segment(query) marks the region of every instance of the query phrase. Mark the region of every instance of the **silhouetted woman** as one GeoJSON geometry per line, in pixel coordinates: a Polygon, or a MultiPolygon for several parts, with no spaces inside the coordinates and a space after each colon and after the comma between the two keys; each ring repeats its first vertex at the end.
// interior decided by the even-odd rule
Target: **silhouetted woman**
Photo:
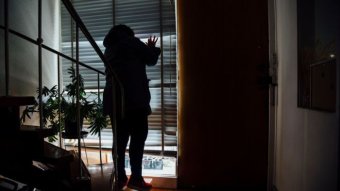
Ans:
{"type": "MultiPolygon", "coordinates": [[[[151,113],[150,100],[151,99],[146,71],[146,66],[152,66],[156,64],[160,53],[160,48],[154,47],[158,39],[154,37],[150,37],[147,43],[144,43],[135,37],[132,29],[125,25],[115,25],[106,36],[103,43],[106,48],[104,55],[122,83],[124,90],[124,102],[118,99],[118,104],[124,104],[125,114],[123,119],[117,113],[117,127],[118,179],[118,185],[120,190],[127,185],[130,189],[145,190],[149,190],[152,186],[144,181],[142,174],[142,162],[145,142],[148,132],[148,117],[151,113]],[[131,170],[131,175],[129,181],[126,175],[125,168],[125,153],[129,137],[130,139],[129,151],[131,170]]],[[[106,86],[104,90],[103,105],[104,103],[104,113],[110,115],[111,121],[113,117],[112,114],[112,86],[111,77],[106,68],[106,86]]]]}

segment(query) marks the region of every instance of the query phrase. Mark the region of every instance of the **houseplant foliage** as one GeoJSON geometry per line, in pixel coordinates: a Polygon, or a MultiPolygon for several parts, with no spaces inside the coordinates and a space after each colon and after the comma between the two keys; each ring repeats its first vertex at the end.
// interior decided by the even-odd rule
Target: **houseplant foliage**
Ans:
{"type": "MultiPolygon", "coordinates": [[[[45,86],[42,88],[43,104],[42,108],[43,122],[43,127],[48,127],[54,130],[55,135],[48,138],[50,142],[57,140],[56,134],[61,130],[65,130],[66,134],[77,135],[78,130],[77,125],[77,84],[79,80],[78,96],[80,107],[80,126],[82,127],[84,118],[90,122],[89,130],[91,134],[98,134],[101,130],[107,126],[108,122],[107,118],[103,114],[102,110],[103,106],[101,101],[96,94],[91,92],[90,95],[85,94],[84,81],[80,74],[77,78],[74,68],[70,67],[68,70],[68,74],[70,75],[71,81],[65,88],[65,90],[59,96],[58,91],[58,86],[54,85],[51,89],[45,86]],[[91,95],[95,95],[96,99],[90,99],[91,95]]],[[[32,112],[39,112],[39,104],[37,103],[32,106],[27,106],[22,115],[22,122],[25,122],[25,117],[31,118],[32,112]]],[[[38,94],[37,99],[39,99],[39,91],[37,91],[38,94]]]]}
{"type": "MultiPolygon", "coordinates": [[[[61,105],[67,101],[62,97],[59,97],[58,94],[57,86],[53,86],[52,88],[43,87],[41,95],[46,98],[43,102],[42,105],[43,123],[43,127],[48,127],[52,129],[54,133],[54,135],[49,137],[48,138],[50,142],[56,141],[58,137],[54,136],[58,133],[59,129],[59,128],[64,129],[64,119],[60,114],[60,119],[59,116],[59,110],[61,114],[62,112],[63,114],[63,108],[61,105]],[[61,103],[60,107],[59,103],[61,103]]],[[[27,106],[23,111],[21,119],[22,122],[25,122],[26,117],[30,119],[31,119],[31,115],[35,112],[39,112],[39,105],[37,101],[33,106],[27,106]]],[[[37,98],[39,101],[39,90],[37,90],[37,94],[38,94],[37,98]]]]}

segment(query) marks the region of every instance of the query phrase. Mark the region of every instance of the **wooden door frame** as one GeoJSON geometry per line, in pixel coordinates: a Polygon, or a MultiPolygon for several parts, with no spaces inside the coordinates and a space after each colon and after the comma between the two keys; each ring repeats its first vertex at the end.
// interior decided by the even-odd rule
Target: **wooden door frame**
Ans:
{"type": "Polygon", "coordinates": [[[277,59],[277,37],[276,32],[277,34],[276,21],[277,23],[276,16],[276,0],[268,0],[268,25],[269,47],[269,74],[271,78],[271,83],[269,87],[269,112],[268,141],[268,168],[267,187],[267,191],[271,191],[276,189],[275,185],[276,169],[276,163],[277,139],[276,135],[277,127],[277,76],[278,72],[277,59]]]}

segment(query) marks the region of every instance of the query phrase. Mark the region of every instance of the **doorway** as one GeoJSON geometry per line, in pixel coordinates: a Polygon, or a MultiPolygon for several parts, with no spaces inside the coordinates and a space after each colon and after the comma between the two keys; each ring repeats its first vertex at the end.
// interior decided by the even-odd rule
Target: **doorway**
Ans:
{"type": "Polygon", "coordinates": [[[198,3],[194,0],[178,1],[179,70],[179,175],[179,184],[184,187],[215,188],[237,188],[266,190],[267,184],[269,108],[269,57],[268,52],[269,48],[268,41],[268,4],[267,0],[245,1],[226,1],[198,3]]]}

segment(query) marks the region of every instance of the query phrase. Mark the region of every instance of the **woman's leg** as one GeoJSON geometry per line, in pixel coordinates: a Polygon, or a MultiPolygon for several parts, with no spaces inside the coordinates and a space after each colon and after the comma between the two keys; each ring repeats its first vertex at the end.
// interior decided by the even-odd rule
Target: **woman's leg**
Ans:
{"type": "Polygon", "coordinates": [[[129,153],[130,157],[131,171],[131,177],[138,177],[138,178],[142,176],[142,162],[144,150],[144,147],[148,132],[148,116],[143,113],[144,114],[134,114],[133,117],[130,122],[131,126],[130,133],[131,136],[130,141],[129,153]]]}
{"type": "MultiPolygon", "coordinates": [[[[118,157],[117,162],[118,168],[117,166],[118,172],[118,179],[122,181],[127,181],[127,178],[125,170],[125,154],[127,145],[129,138],[129,130],[130,128],[128,124],[128,119],[123,119],[125,120],[118,119],[117,122],[117,153],[118,157]]],[[[111,124],[112,122],[112,117],[111,119],[111,124]]]]}

